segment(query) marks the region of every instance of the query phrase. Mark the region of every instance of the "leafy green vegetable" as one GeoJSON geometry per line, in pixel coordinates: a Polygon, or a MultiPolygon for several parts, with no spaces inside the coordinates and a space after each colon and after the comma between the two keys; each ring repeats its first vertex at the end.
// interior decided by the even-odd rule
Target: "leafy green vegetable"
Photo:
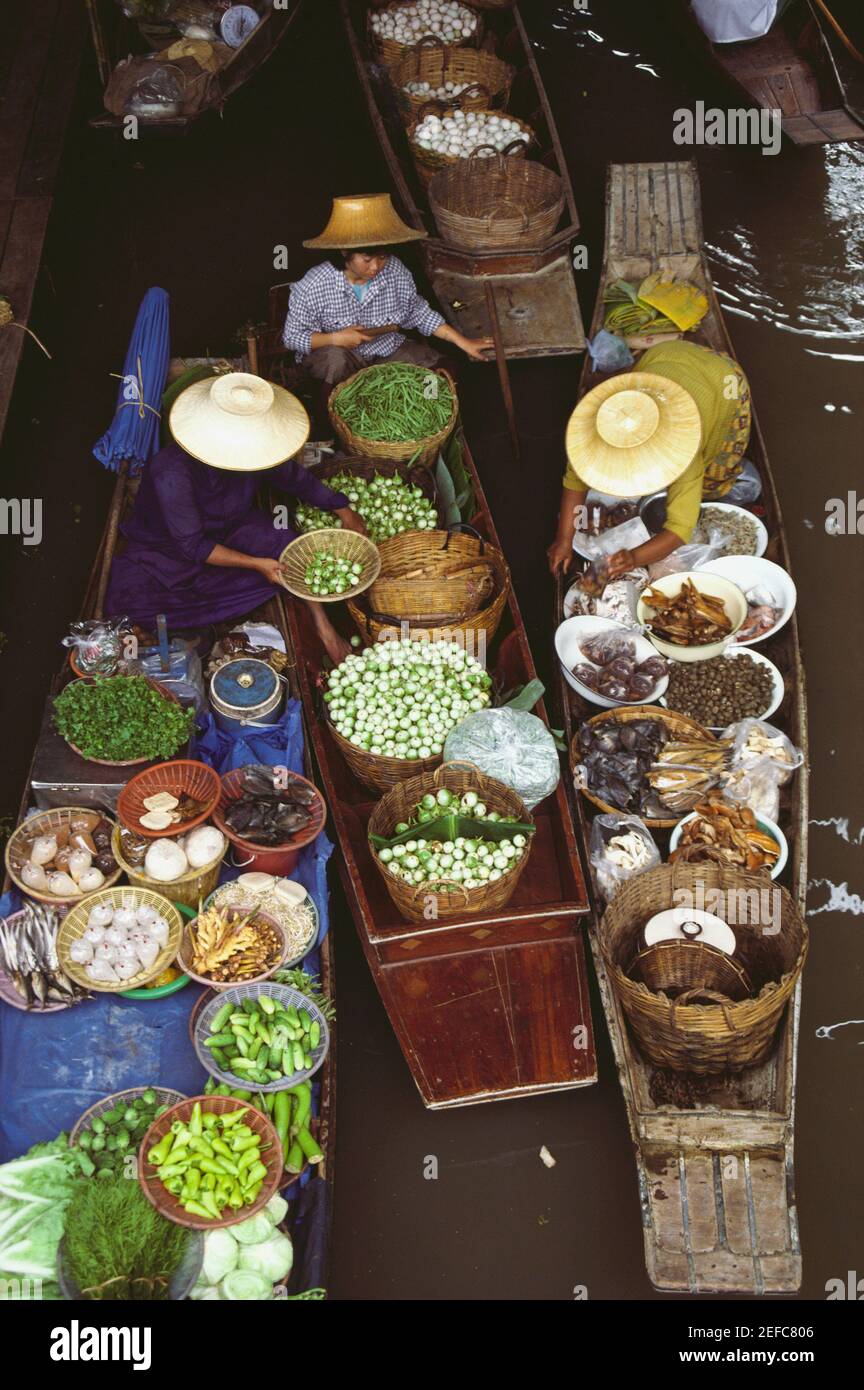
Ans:
{"type": "Polygon", "coordinates": [[[57,1249],[63,1234],[64,1214],[74,1189],[78,1163],[67,1145],[67,1135],[63,1133],[50,1142],[37,1144],[25,1155],[0,1167],[0,1269],[6,1298],[16,1298],[17,1280],[38,1279],[42,1281],[41,1298],[60,1297],[55,1285],[57,1249]]]}
{"type": "Polygon", "coordinates": [[[66,1215],[65,1250],[70,1275],[84,1299],[158,1301],[167,1299],[171,1280],[186,1253],[190,1233],[160,1215],[144,1195],[138,1183],[116,1176],[100,1182],[81,1181],[77,1185],[66,1215]]]}
{"type": "Polygon", "coordinates": [[[244,1270],[236,1270],[225,1276],[220,1287],[224,1297],[233,1301],[268,1300],[273,1298],[272,1282],[261,1274],[244,1270]]]}
{"type": "Polygon", "coordinates": [[[271,978],[276,982],[292,987],[302,993],[319,1008],[328,1022],[334,1021],[336,1014],[336,1010],[332,998],[321,991],[319,978],[299,968],[293,969],[281,969],[274,972],[271,978]]]}
{"type": "Polygon", "coordinates": [[[171,758],[191,734],[194,722],[194,710],[184,711],[177,703],[164,697],[143,676],[120,676],[98,678],[92,683],[74,682],[67,685],[55,702],[55,723],[60,734],[86,757],[121,761],[140,758],[171,758]]]}

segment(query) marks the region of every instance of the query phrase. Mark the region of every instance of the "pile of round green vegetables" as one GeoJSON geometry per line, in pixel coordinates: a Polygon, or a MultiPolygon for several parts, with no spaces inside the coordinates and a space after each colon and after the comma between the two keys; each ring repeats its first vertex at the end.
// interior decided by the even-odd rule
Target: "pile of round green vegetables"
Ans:
{"type": "Polygon", "coordinates": [[[313,555],[306,569],[304,577],[307,585],[313,595],[324,596],[343,593],[356,587],[362,578],[363,566],[359,560],[352,562],[324,550],[317,550],[313,555]]]}
{"type": "Polygon", "coordinates": [[[237,1210],[255,1204],[268,1170],[261,1157],[261,1136],[242,1120],[249,1110],[245,1107],[223,1114],[202,1110],[201,1102],[196,1100],[188,1122],[176,1119],[161,1139],[147,1151],[147,1161],[157,1169],[159,1178],[166,1190],[176,1197],[186,1213],[219,1221],[226,1209],[237,1210]]]}
{"type": "Polygon", "coordinates": [[[119,675],[105,679],[97,678],[92,682],[76,681],[68,684],[55,701],[54,710],[56,727],[61,735],[87,758],[117,761],[171,758],[190,736],[194,725],[194,711],[184,709],[172,699],[165,698],[144,676],[119,675]]]}
{"type": "MultiPolygon", "coordinates": [[[[408,483],[401,477],[376,474],[369,480],[341,470],[327,480],[327,486],[346,495],[351,506],[365,522],[370,539],[376,543],[408,531],[436,529],[437,523],[436,508],[418,485],[408,483]]],[[[341,519],[333,513],[299,502],[294,513],[298,529],[305,533],[342,526],[341,519]]]]}
{"type": "Polygon", "coordinates": [[[381,641],[346,659],[329,674],[325,700],[333,726],[342,737],[371,754],[414,760],[440,755],[448,732],[470,713],[490,705],[491,676],[457,643],[404,640],[381,641]]]}
{"type": "Polygon", "coordinates": [[[364,369],[348,384],[338,389],[331,400],[332,409],[354,435],[368,440],[397,443],[425,440],[446,428],[453,414],[454,396],[446,378],[434,370],[400,362],[386,362],[364,369]]]}
{"type": "Polygon", "coordinates": [[[126,1174],[126,1162],[130,1156],[134,1157],[150,1124],[169,1107],[160,1103],[156,1091],[150,1087],[139,1097],[120,1104],[92,1119],[79,1133],[74,1145],[81,1169],[85,1176],[94,1176],[105,1179],[126,1174]]]}
{"type": "Polygon", "coordinates": [[[459,836],[452,840],[428,841],[422,837],[378,850],[378,857],[389,873],[412,885],[452,882],[460,884],[467,889],[477,888],[488,882],[494,882],[513,869],[526,852],[527,836],[517,832],[511,839],[491,840],[479,835],[469,837],[459,836]]]}
{"type": "Polygon", "coordinates": [[[247,997],[239,1004],[229,999],[217,1011],[209,1025],[210,1036],[203,1041],[220,1071],[241,1080],[263,1085],[288,1079],[301,1072],[310,1070],[313,1064],[313,1054],[321,1039],[320,1023],[304,1008],[297,1009],[294,1005],[284,1006],[279,998],[261,993],[257,998],[247,997]]]}
{"type": "Polygon", "coordinates": [[[443,814],[451,813],[461,816],[496,823],[508,823],[512,818],[503,816],[497,812],[488,810],[479,793],[470,789],[461,794],[451,792],[447,787],[441,787],[437,792],[425,794],[416,805],[414,815],[406,822],[400,822],[395,826],[394,835],[398,835],[407,831],[413,826],[430,822],[443,814]]]}

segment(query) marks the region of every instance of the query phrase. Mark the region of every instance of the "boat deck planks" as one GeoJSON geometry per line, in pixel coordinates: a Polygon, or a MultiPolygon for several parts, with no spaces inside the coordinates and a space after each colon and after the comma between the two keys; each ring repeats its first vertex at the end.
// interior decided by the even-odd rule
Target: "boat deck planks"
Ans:
{"type": "MultiPolygon", "coordinates": [[[[41,0],[37,6],[15,8],[4,22],[4,56],[0,60],[0,292],[10,299],[16,323],[28,324],[36,287],[58,169],[76,85],[83,38],[83,13],[78,5],[59,0],[41,0]]],[[[27,342],[38,352],[28,335],[19,328],[0,329],[0,439],[4,429],[13,394],[16,376],[27,342]]]]}
{"type": "MultiPolygon", "coordinates": [[[[769,1059],[735,1077],[717,1077],[690,1108],[655,1103],[651,1095],[653,1069],[642,1061],[605,971],[596,926],[590,931],[592,952],[636,1154],[647,1271],[657,1289],[694,1293],[793,1293],[801,1284],[801,1255],[794,1202],[793,1135],[800,981],[769,1059]]],[[[610,165],[604,263],[592,334],[603,325],[602,287],[615,277],[638,280],[657,269],[695,281],[708,295],[710,312],[689,338],[731,355],[732,348],[704,257],[699,189],[695,163],[689,161],[610,165]]],[[[786,693],[781,710],[773,717],[804,752],[805,764],[781,795],[781,823],[790,845],[790,865],[785,875],[800,911],[805,912],[807,880],[807,715],[796,619],[767,644],[767,655],[783,670],[786,693]]],[[[778,498],[755,412],[748,454],[762,476],[765,523],[772,538],[766,556],[789,570],[789,558],[778,498]]],[[[585,715],[597,709],[583,706],[559,673],[558,687],[568,741],[585,715]]],[[[574,793],[573,803],[586,843],[590,824],[584,799],[574,793]]],[[[602,379],[586,360],[580,384],[580,396],[602,379]]],[[[563,586],[559,585],[555,620],[560,622],[563,586]]]]}

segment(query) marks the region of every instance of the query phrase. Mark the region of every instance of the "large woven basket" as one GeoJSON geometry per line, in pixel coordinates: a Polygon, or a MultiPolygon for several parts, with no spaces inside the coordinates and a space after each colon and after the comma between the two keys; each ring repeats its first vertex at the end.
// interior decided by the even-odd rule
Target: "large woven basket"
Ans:
{"type": "Polygon", "coordinates": [[[69,911],[60,926],[57,938],[57,953],[64,972],[84,988],[96,992],[120,994],[131,989],[141,988],[164,972],[175,960],[180,945],[182,922],[180,913],[164,892],[165,885],[160,885],[163,891],[124,886],[101,890],[69,911]],[[115,982],[93,982],[85,972],[85,967],[71,960],[70,949],[73,942],[81,939],[87,929],[89,915],[95,904],[109,901],[115,909],[129,905],[137,907],[145,905],[154,907],[169,923],[168,940],[149,969],[143,969],[129,979],[115,982]]]}
{"type": "MultiPolygon", "coordinates": [[[[432,772],[412,777],[396,786],[374,807],[368,823],[368,833],[390,838],[396,825],[410,820],[420,799],[427,793],[445,788],[460,795],[469,790],[477,791],[488,809],[524,823],[531,822],[530,814],[519,795],[506,785],[487,776],[471,764],[451,762],[440,766],[432,772]]],[[[530,855],[531,839],[517,864],[499,879],[474,889],[467,889],[459,883],[440,884],[437,889],[430,882],[411,886],[387,871],[370,843],[370,853],[394,903],[405,919],[418,922],[430,919],[429,904],[434,899],[434,921],[482,911],[497,910],[506,904],[512,896],[530,855]]],[[[422,837],[423,827],[418,824],[417,834],[422,837]]]]}
{"type": "Polygon", "coordinates": [[[282,552],[279,559],[282,584],[287,590],[298,597],[318,603],[343,601],[362,592],[373,584],[380,569],[380,559],[378,548],[366,535],[348,529],[328,528],[298,535],[282,552]],[[340,593],[314,594],[306,579],[307,569],[319,551],[350,563],[358,562],[363,567],[356,583],[340,593]]]}
{"type": "Polygon", "coordinates": [[[746,998],[751,992],[749,977],[743,967],[728,954],[705,943],[687,940],[666,940],[641,949],[627,972],[632,979],[643,982],[653,992],[662,992],[673,998],[690,990],[716,991],[734,1000],[746,998]]]}
{"type": "Polygon", "coordinates": [[[131,884],[170,897],[172,901],[197,909],[200,901],[211,893],[217,885],[221,864],[229,847],[227,839],[222,853],[213,863],[200,869],[194,868],[174,881],[167,883],[152,879],[144,873],[142,868],[135,868],[123,859],[120,841],[120,829],[116,827],[112,839],[112,852],[131,884]]]}
{"type": "Polygon", "coordinates": [[[377,475],[389,478],[399,476],[406,484],[418,487],[427,499],[436,506],[439,525],[444,525],[445,509],[438,497],[434,474],[423,464],[410,464],[394,460],[378,459],[359,456],[330,460],[307,470],[330,487],[333,476],[342,473],[348,473],[357,478],[372,481],[377,475]]]}
{"type": "Polygon", "coordinates": [[[477,157],[459,160],[435,174],[429,185],[429,201],[440,233],[444,240],[460,248],[479,249],[540,246],[550,239],[558,226],[564,207],[565,198],[563,181],[558,174],[535,160],[498,157],[494,159],[477,157]]]}
{"type": "Polygon", "coordinates": [[[456,48],[440,45],[433,39],[428,44],[424,42],[406,52],[390,71],[402,112],[408,121],[413,122],[432,97],[407,91],[407,85],[412,82],[427,82],[435,92],[448,82],[466,86],[463,91],[447,99],[452,107],[468,111],[506,107],[515,70],[493,54],[472,48],[456,48]]]}
{"type": "Polygon", "coordinates": [[[442,762],[440,755],[422,759],[403,759],[382,755],[374,755],[360,748],[341,735],[332,724],[328,723],[330,733],[349,768],[360,782],[380,796],[413,775],[432,770],[442,762]]]}
{"type": "MultiPolygon", "coordinates": [[[[393,0],[389,5],[370,7],[367,35],[369,46],[377,61],[388,67],[395,65],[408,53],[415,51],[424,44],[424,38],[435,38],[431,35],[422,36],[416,45],[402,45],[392,39],[379,37],[371,27],[371,18],[373,13],[390,12],[413,5],[416,0],[393,0]]],[[[464,38],[453,47],[478,46],[483,34],[484,22],[476,6],[460,1],[464,9],[471,10],[476,22],[474,30],[470,37],[464,38]]]]}
{"type": "MultiPolygon", "coordinates": [[[[344,422],[338,412],[338,403],[341,392],[358,378],[361,373],[356,373],[337,385],[331,393],[328,403],[329,418],[336,434],[347,452],[351,454],[359,454],[372,459],[386,459],[404,463],[409,462],[433,466],[440,448],[452,432],[458,413],[458,399],[455,380],[445,368],[434,369],[438,376],[446,381],[452,396],[452,407],[449,419],[443,428],[433,435],[421,440],[399,441],[372,440],[356,435],[344,422]]],[[[428,373],[433,369],[417,367],[418,372],[428,373]]],[[[364,367],[361,372],[371,370],[364,367]]]]}
{"type": "MultiPolygon", "coordinates": [[[[517,117],[510,115],[521,131],[529,136],[528,143],[515,136],[510,144],[501,152],[489,144],[480,144],[466,155],[449,154],[424,148],[416,140],[416,131],[424,112],[422,107],[415,120],[408,128],[408,136],[411,152],[419,178],[427,189],[437,172],[466,163],[473,159],[475,163],[484,158],[516,159],[522,162],[530,145],[535,141],[534,132],[529,125],[517,117]],[[478,154],[481,150],[489,152],[485,157],[478,154]]],[[[426,102],[427,109],[434,107],[444,119],[456,109],[452,104],[445,106],[441,103],[426,102]]]]}
{"type": "Polygon", "coordinates": [[[210,815],[218,800],[220,787],[219,777],[215,770],[205,763],[190,759],[180,759],[160,763],[133,776],[120,791],[117,810],[119,818],[126,827],[146,838],[157,838],[165,834],[166,830],[151,830],[141,825],[140,818],[148,812],[144,802],[162,791],[178,798],[185,795],[202,803],[202,808],[195,816],[170,827],[168,832],[172,837],[182,834],[203,823],[210,815]]]}
{"type": "MultiPolygon", "coordinates": [[[[36,836],[48,833],[68,824],[75,815],[94,815],[94,807],[63,807],[36,813],[26,818],[16,829],[7,842],[5,853],[5,862],[7,871],[14,884],[26,897],[57,908],[69,903],[76,903],[93,894],[78,895],[73,899],[65,899],[28,887],[20,877],[21,868],[27,859],[26,846],[36,836]]],[[[114,872],[106,876],[98,892],[113,886],[119,879],[123,870],[119,863],[114,872]]],[[[112,826],[112,837],[115,823],[106,813],[99,811],[98,815],[112,826]]]]}
{"type": "MultiPolygon", "coordinates": [[[[692,719],[655,705],[642,705],[618,708],[592,716],[586,723],[595,725],[611,722],[628,722],[648,718],[661,720],[667,727],[672,735],[695,735],[710,741],[716,737],[692,719]]],[[[672,829],[688,812],[682,812],[680,816],[672,816],[664,818],[641,816],[643,821],[648,827],[672,829]]],[[[607,813],[621,813],[622,808],[610,805],[596,796],[584,785],[579,788],[585,798],[599,809],[607,813]]],[[[570,745],[570,764],[571,769],[582,763],[577,733],[570,745]]]]}
{"type": "Polygon", "coordinates": [[[361,604],[349,602],[349,611],[362,635],[371,643],[395,625],[409,623],[409,631],[422,629],[426,640],[445,640],[445,632],[453,641],[457,635],[472,635],[475,642],[491,643],[501,620],[510,590],[510,572],[502,553],[480,538],[455,531],[411,532],[381,543],[382,573],[361,604]]]}
{"type": "Polygon", "coordinates": [[[624,883],[603,916],[598,929],[600,946],[613,988],[644,1055],[656,1066],[702,1074],[717,1074],[759,1065],[770,1053],[778,1027],[802,969],[808,949],[808,930],[787,890],[758,875],[740,873],[714,865],[665,865],[636,876],[624,883]],[[628,977],[626,971],[638,948],[644,923],[656,913],[680,905],[685,895],[695,902],[707,902],[709,909],[726,920],[733,918],[737,943],[736,958],[749,977],[755,995],[736,1003],[722,996],[711,1002],[691,1002],[693,990],[671,999],[628,977]]]}

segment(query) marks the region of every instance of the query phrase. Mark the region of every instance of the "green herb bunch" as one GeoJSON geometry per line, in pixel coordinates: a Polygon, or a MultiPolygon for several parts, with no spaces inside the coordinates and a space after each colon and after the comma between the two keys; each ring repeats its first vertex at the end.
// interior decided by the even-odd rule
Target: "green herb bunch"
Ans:
{"type": "Polygon", "coordinates": [[[299,968],[281,969],[274,972],[271,978],[276,982],[295,989],[301,993],[319,1008],[327,1021],[332,1022],[336,1015],[335,1005],[330,997],[321,990],[319,978],[299,968]]]}
{"type": "Polygon", "coordinates": [[[60,734],[86,757],[119,761],[139,759],[170,759],[190,736],[194,722],[194,710],[182,710],[180,705],[166,698],[142,676],[120,675],[92,682],[71,682],[55,701],[55,723],[60,734]]]}
{"type": "Polygon", "coordinates": [[[167,1299],[170,1283],[184,1256],[190,1236],[187,1230],[163,1217],[150,1203],[137,1181],[118,1175],[104,1181],[83,1180],[77,1183],[65,1217],[64,1252],[68,1273],[84,1300],[111,1300],[159,1301],[167,1299]]]}

